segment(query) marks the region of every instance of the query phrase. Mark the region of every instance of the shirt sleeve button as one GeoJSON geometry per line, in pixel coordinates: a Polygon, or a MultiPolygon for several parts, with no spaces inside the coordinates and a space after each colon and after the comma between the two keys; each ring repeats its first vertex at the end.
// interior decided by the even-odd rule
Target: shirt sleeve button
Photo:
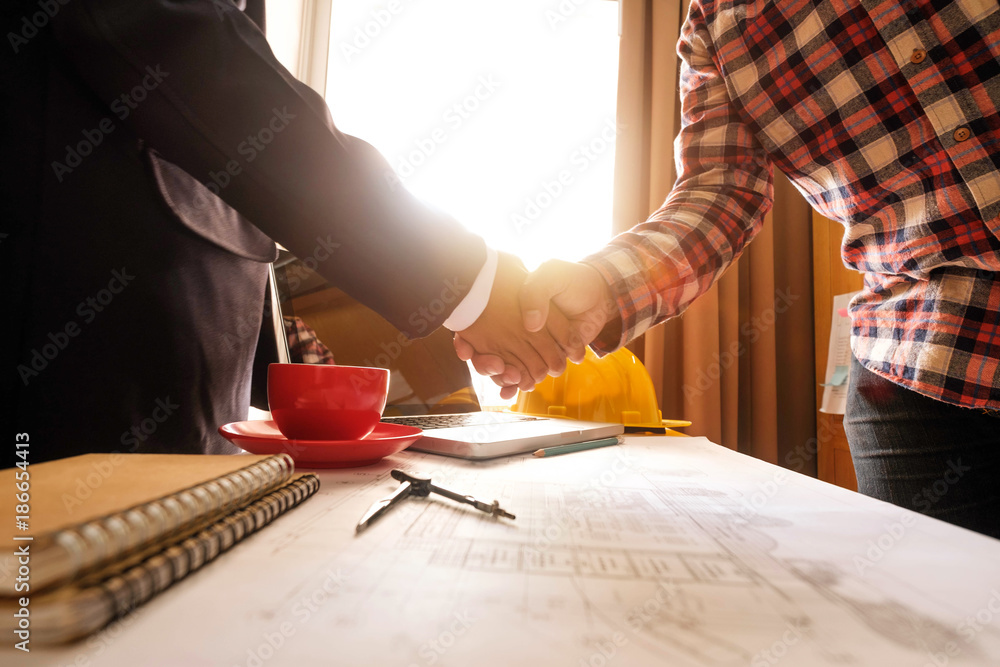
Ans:
{"type": "Polygon", "coordinates": [[[915,64],[921,63],[925,60],[927,55],[925,50],[920,49],[914,49],[910,57],[910,61],[915,64]]]}
{"type": "Polygon", "coordinates": [[[957,142],[963,142],[967,140],[971,137],[971,131],[966,127],[959,127],[954,131],[953,135],[953,139],[957,142]]]}

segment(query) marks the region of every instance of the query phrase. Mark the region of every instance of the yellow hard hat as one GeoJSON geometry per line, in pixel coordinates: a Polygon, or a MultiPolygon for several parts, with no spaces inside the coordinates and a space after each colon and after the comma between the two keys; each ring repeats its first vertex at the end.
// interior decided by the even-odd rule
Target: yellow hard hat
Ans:
{"type": "Polygon", "coordinates": [[[558,377],[547,377],[530,392],[519,392],[517,402],[510,410],[524,414],[611,423],[620,422],[630,431],[653,431],[675,435],[682,435],[665,427],[689,426],[690,422],[678,420],[663,420],[651,379],[639,359],[628,348],[622,348],[601,359],[588,347],[584,361],[579,364],[569,364],[565,373],[558,377]]]}

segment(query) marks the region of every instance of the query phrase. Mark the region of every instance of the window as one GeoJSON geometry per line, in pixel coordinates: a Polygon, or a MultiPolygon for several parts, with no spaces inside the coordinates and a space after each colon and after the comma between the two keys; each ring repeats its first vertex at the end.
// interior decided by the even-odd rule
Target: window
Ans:
{"type": "Polygon", "coordinates": [[[332,0],[326,96],[338,127],[373,144],[388,159],[407,188],[428,203],[450,213],[497,248],[517,254],[532,268],[548,257],[578,259],[602,246],[610,236],[618,56],[618,3],[605,0],[566,0],[548,3],[531,0],[332,0]]]}
{"type": "MultiPolygon", "coordinates": [[[[605,0],[287,0],[268,4],[268,38],[278,58],[292,73],[325,93],[336,123],[342,130],[372,143],[390,162],[407,188],[430,204],[453,215],[495,247],[519,255],[531,269],[550,257],[576,260],[603,246],[611,235],[612,200],[618,60],[618,2],[605,0]]],[[[472,373],[483,406],[503,405],[497,389],[489,380],[472,373]]]]}

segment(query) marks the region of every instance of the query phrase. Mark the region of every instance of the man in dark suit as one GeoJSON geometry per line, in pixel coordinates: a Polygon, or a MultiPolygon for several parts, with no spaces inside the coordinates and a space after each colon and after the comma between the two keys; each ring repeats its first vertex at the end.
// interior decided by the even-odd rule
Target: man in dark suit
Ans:
{"type": "Polygon", "coordinates": [[[394,183],[389,166],[370,145],[335,129],[324,101],[276,62],[259,27],[235,6],[222,1],[17,0],[1,10],[10,48],[3,57],[4,105],[2,174],[3,226],[0,241],[6,288],[12,302],[4,326],[5,375],[1,408],[7,432],[27,432],[33,461],[91,451],[227,452],[235,450],[215,433],[218,425],[245,418],[249,399],[249,375],[260,326],[268,263],[275,258],[275,240],[300,257],[315,259],[317,271],[411,336],[423,336],[442,324],[462,301],[461,326],[478,347],[515,360],[535,381],[562,365],[564,355],[549,333],[527,335],[516,317],[516,293],[524,270],[507,255],[491,264],[485,242],[450,219],[426,207],[394,183]],[[490,296],[487,306],[463,303],[478,278],[490,296]]]}

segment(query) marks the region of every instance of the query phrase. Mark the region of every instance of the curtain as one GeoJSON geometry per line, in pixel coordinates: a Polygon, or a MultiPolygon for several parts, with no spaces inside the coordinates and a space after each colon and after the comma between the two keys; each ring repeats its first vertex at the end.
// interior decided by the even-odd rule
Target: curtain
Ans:
{"type": "MultiPolygon", "coordinates": [[[[629,346],[643,361],[656,387],[664,417],[690,419],[694,424],[684,431],[774,463],[789,463],[794,452],[810,451],[815,444],[815,399],[810,206],[780,173],[775,176],[775,205],[758,237],[716,285],[680,316],[653,328],[629,346]]],[[[672,144],[681,124],[678,90],[679,59],[675,48],[687,6],[687,0],[621,0],[621,41],[618,98],[619,139],[616,147],[614,226],[618,233],[642,221],[661,205],[676,179],[672,144]]],[[[814,467],[799,471],[815,474],[814,467]]]]}

